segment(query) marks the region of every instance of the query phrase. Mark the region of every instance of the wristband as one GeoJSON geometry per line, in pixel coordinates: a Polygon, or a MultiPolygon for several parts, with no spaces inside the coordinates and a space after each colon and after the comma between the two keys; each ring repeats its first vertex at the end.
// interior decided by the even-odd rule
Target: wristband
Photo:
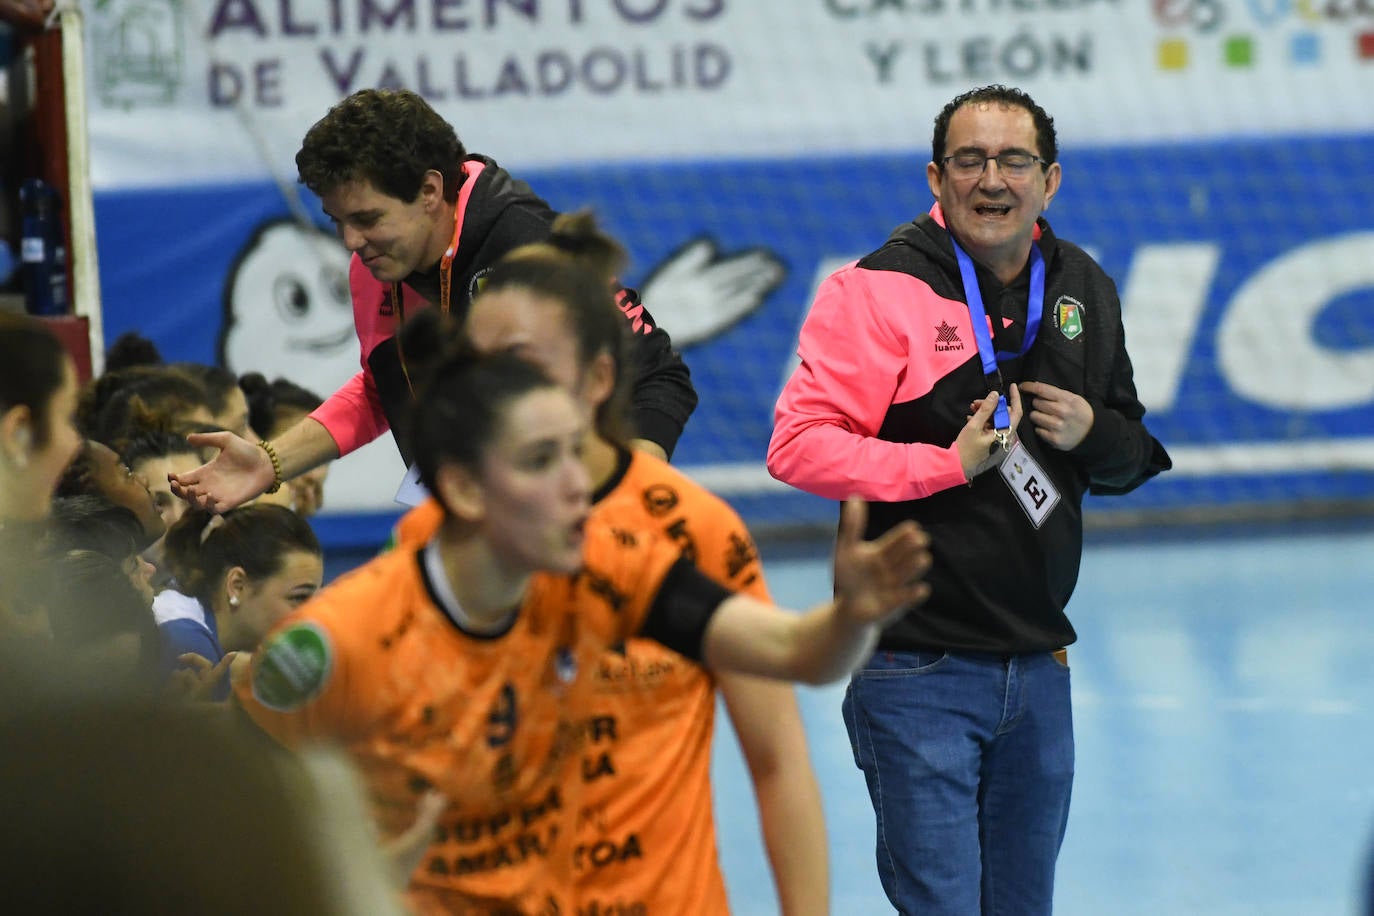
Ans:
{"type": "Polygon", "coordinates": [[[266,494],[274,494],[279,490],[283,482],[283,478],[282,469],[279,457],[274,447],[267,440],[259,440],[258,445],[265,451],[269,458],[272,465],[274,477],[272,485],[263,492],[266,494]]]}

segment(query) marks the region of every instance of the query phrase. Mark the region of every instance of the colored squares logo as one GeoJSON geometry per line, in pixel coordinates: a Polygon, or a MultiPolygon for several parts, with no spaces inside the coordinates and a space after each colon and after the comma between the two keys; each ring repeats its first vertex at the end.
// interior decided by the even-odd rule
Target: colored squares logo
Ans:
{"type": "Polygon", "coordinates": [[[1228,66],[1241,68],[1253,66],[1254,62],[1254,45],[1252,39],[1247,35],[1229,37],[1224,41],[1223,52],[1224,61],[1228,66]]]}
{"type": "MultiPolygon", "coordinates": [[[[1206,42],[1198,42],[1196,49],[1184,38],[1160,38],[1156,45],[1156,65],[1160,71],[1184,71],[1194,63],[1196,57],[1206,60],[1219,51],[1220,63],[1227,68],[1248,69],[1258,66],[1261,53],[1260,38],[1252,34],[1240,33],[1221,38],[1219,48],[1206,42]]],[[[1275,52],[1285,45],[1287,62],[1294,67],[1312,67],[1321,65],[1324,52],[1329,54],[1330,48],[1323,48],[1323,41],[1331,39],[1312,29],[1302,29],[1283,36],[1283,45],[1271,44],[1269,49],[1275,52]]],[[[1374,29],[1353,33],[1355,58],[1363,62],[1374,62],[1374,29]]],[[[1271,58],[1277,61],[1281,57],[1276,53],[1271,58]]],[[[1274,35],[1271,42],[1280,37],[1274,35]]]]}
{"type": "MultiPolygon", "coordinates": [[[[1188,41],[1181,39],[1171,38],[1158,41],[1156,52],[1157,67],[1162,71],[1181,71],[1189,68],[1191,51],[1188,41]]],[[[1237,68],[1248,68],[1254,66],[1256,55],[1255,41],[1248,35],[1235,35],[1225,39],[1221,47],[1222,62],[1228,67],[1237,68]]]]}
{"type": "Polygon", "coordinates": [[[1291,62],[1296,65],[1314,65],[1320,61],[1321,49],[1319,36],[1310,32],[1301,32],[1291,36],[1290,49],[1291,62]]]}
{"type": "Polygon", "coordinates": [[[1157,65],[1160,70],[1182,70],[1188,67],[1189,50],[1187,41],[1177,39],[1167,39],[1159,42],[1157,50],[1157,65]]]}

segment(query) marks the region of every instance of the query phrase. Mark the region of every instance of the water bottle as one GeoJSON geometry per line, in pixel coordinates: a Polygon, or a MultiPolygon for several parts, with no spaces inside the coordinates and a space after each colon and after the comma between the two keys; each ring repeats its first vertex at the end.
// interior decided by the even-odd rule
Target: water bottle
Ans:
{"type": "Polygon", "coordinates": [[[25,294],[27,311],[35,315],[63,315],[69,312],[66,272],[66,254],[60,214],[60,200],[57,192],[41,179],[31,179],[24,182],[20,190],[22,217],[21,257],[23,265],[25,294]]]}

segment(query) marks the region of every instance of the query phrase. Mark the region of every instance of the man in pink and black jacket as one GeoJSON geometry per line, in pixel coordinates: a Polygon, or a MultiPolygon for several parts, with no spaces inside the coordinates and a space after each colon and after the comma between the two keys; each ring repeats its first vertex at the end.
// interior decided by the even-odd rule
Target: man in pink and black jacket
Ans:
{"type": "Polygon", "coordinates": [[[767,464],[775,478],[836,501],[855,493],[871,502],[868,537],[914,517],[932,538],[931,598],[887,629],[870,663],[851,679],[843,709],[857,763],[865,774],[877,818],[879,871],[885,891],[900,913],[1050,913],[1055,862],[1067,822],[1074,753],[1066,646],[1077,638],[1064,611],[1077,579],[1082,550],[1081,506],[1084,493],[1124,494],[1171,465],[1167,453],[1145,428],[1122,332],[1119,301],[1113,281],[1078,247],[1056,238],[1042,216],[1061,181],[1053,121],[1030,97],[1015,89],[993,85],[958,96],[937,117],[927,178],[936,202],[929,214],[898,228],[880,249],[831,275],[820,288],[799,338],[800,365],[780,395],[767,464]]]}
{"type": "MultiPolygon", "coordinates": [[[[485,273],[509,250],[546,239],[556,214],[549,205],[487,157],[467,153],[453,129],[416,92],[367,89],[349,95],[308,131],[296,158],[300,178],[320,199],[346,247],[351,251],[350,283],[355,326],[361,349],[361,370],[308,416],[271,441],[252,443],[223,432],[193,437],[193,443],[221,449],[215,461],[172,479],[174,493],[221,512],[279,486],[281,482],[353,451],[391,430],[406,463],[411,463],[404,423],[413,394],[405,353],[397,345],[405,315],[435,306],[461,323],[485,273]]],[[[631,330],[636,373],[632,401],[639,446],[667,460],[698,400],[687,367],[632,290],[621,289],[617,299],[631,330]]]]}

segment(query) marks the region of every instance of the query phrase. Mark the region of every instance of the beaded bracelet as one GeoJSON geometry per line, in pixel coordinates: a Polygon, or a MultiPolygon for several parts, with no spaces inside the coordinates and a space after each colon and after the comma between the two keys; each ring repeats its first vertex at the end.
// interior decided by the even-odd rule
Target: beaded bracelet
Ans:
{"type": "Polygon", "coordinates": [[[282,469],[279,457],[274,447],[267,440],[261,440],[257,443],[267,454],[271,462],[274,476],[274,480],[271,486],[264,491],[267,494],[272,494],[277,492],[280,488],[283,482],[283,478],[282,469]]]}

